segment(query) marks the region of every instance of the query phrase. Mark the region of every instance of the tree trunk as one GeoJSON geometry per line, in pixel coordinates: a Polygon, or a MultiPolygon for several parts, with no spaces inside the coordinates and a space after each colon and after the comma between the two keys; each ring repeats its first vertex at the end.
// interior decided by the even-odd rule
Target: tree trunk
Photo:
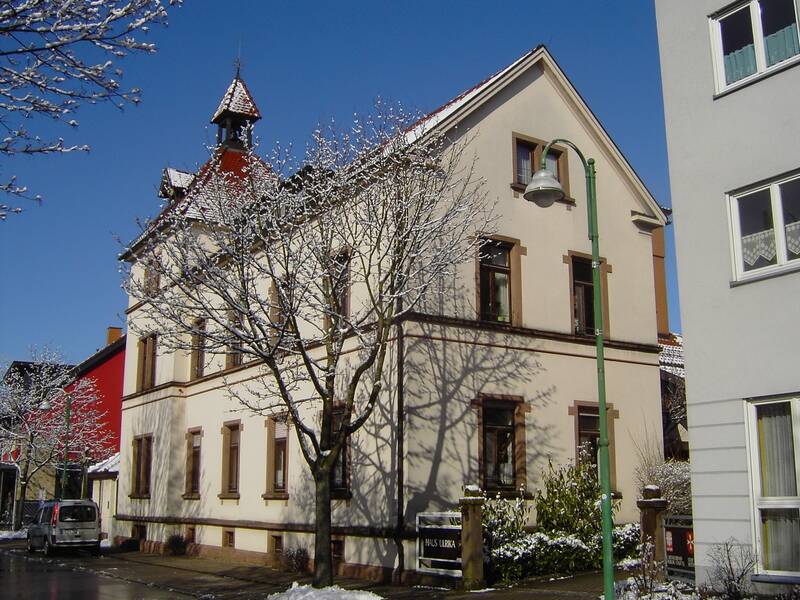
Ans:
{"type": "Polygon", "coordinates": [[[331,550],[331,506],[330,483],[330,469],[317,469],[314,474],[315,488],[315,541],[313,586],[317,588],[333,585],[333,574],[331,550]]]}
{"type": "Polygon", "coordinates": [[[28,482],[29,460],[24,460],[24,468],[19,470],[18,492],[14,507],[14,512],[12,530],[19,530],[22,525],[23,512],[28,482]]]}

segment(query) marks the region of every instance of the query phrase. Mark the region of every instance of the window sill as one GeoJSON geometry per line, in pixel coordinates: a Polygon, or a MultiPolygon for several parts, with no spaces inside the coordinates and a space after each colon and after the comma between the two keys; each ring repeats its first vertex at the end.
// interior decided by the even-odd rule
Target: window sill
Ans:
{"type": "Polygon", "coordinates": [[[793,67],[800,63],[800,54],[793,57],[766,69],[760,73],[753,74],[742,80],[733,83],[717,93],[713,96],[713,100],[717,100],[732,93],[772,76],[785,70],[793,67]]]}
{"type": "Polygon", "coordinates": [[[732,288],[751,283],[765,280],[800,271],[800,260],[793,260],[792,262],[775,268],[765,267],[764,268],[769,270],[762,273],[755,273],[751,275],[743,275],[742,278],[736,280],[730,281],[730,287],[732,288]]]}
{"type": "Polygon", "coordinates": [[[261,497],[265,500],[289,500],[289,494],[285,492],[264,492],[261,497]]]}
{"type": "MultiPolygon", "coordinates": [[[[517,183],[511,183],[510,188],[516,192],[523,194],[527,186],[517,183]]],[[[560,203],[572,206],[576,206],[576,202],[574,198],[568,196],[564,198],[556,201],[560,203]]]]}
{"type": "Polygon", "coordinates": [[[218,498],[223,499],[230,499],[239,500],[241,495],[237,492],[224,492],[219,494],[218,493],[218,498]]]}
{"type": "Polygon", "coordinates": [[[342,500],[349,500],[352,498],[352,494],[351,490],[347,489],[348,490],[331,490],[330,495],[331,499],[342,500]]]}
{"type": "Polygon", "coordinates": [[[129,494],[129,498],[132,499],[144,499],[149,500],[150,498],[150,494],[129,494]]]}
{"type": "Polygon", "coordinates": [[[800,584],[800,575],[794,574],[781,575],[775,574],[755,574],[750,577],[752,582],[756,583],[779,584],[800,584]]]}
{"type": "Polygon", "coordinates": [[[200,494],[198,493],[184,493],[181,497],[185,500],[199,500],[200,498],[200,494]]]}
{"type": "Polygon", "coordinates": [[[529,492],[520,493],[519,489],[515,488],[489,488],[484,490],[487,498],[494,498],[498,497],[505,499],[509,499],[522,497],[526,500],[532,500],[534,496],[529,492]]]}

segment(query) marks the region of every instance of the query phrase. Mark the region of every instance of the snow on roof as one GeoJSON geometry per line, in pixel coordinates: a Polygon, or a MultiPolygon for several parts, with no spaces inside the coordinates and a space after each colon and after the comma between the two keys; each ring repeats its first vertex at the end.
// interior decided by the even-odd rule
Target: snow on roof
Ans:
{"type": "Polygon", "coordinates": [[[163,171],[161,184],[159,190],[159,197],[173,199],[178,191],[184,191],[190,186],[194,179],[194,174],[169,167],[163,171]]]}
{"type": "Polygon", "coordinates": [[[120,464],[120,453],[118,452],[108,458],[98,463],[92,465],[88,467],[88,473],[99,473],[118,472],[120,464]]]}
{"type": "Polygon", "coordinates": [[[660,349],[659,359],[660,369],[665,372],[675,375],[681,378],[685,378],[685,374],[682,336],[677,334],[671,334],[670,338],[661,340],[659,344],[660,349]]]}
{"type": "Polygon", "coordinates": [[[506,67],[495,73],[424,116],[409,128],[406,134],[407,143],[413,143],[418,137],[438,124],[467,104],[489,86],[539,50],[539,46],[529,51],[506,67]]]}
{"type": "Polygon", "coordinates": [[[226,111],[246,116],[254,120],[260,119],[261,115],[245,83],[237,74],[229,86],[211,120],[214,124],[220,116],[226,111]]]}
{"type": "Polygon", "coordinates": [[[191,173],[171,168],[168,168],[164,171],[169,182],[173,187],[186,189],[190,186],[195,176],[191,173]]]}

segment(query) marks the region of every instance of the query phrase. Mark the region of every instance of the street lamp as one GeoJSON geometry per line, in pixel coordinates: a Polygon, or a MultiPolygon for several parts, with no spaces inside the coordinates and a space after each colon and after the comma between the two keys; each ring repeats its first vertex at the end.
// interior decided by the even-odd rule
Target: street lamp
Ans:
{"type": "Polygon", "coordinates": [[[581,159],[585,170],[589,237],[591,241],[592,253],[593,308],[594,312],[600,431],[599,452],[602,518],[601,522],[603,565],[604,597],[609,600],[614,598],[614,568],[612,538],[612,502],[610,478],[609,446],[606,411],[602,301],[595,179],[595,161],[591,157],[587,160],[574,143],[564,139],[555,139],[546,145],[541,156],[540,169],[534,173],[523,195],[526,200],[545,208],[566,197],[563,188],[554,174],[546,169],[546,158],[552,145],[558,143],[563,144],[573,149],[581,159]]]}
{"type": "Polygon", "coordinates": [[[71,403],[72,399],[70,393],[66,392],[65,423],[65,440],[62,471],[61,478],[61,492],[60,497],[64,500],[68,479],[67,470],[69,451],[71,416],[71,403]]]}

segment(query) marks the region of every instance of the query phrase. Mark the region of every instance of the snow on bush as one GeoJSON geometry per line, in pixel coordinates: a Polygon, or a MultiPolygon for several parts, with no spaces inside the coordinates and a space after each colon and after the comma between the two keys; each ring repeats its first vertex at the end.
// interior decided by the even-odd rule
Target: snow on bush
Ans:
{"type": "Polygon", "coordinates": [[[283,592],[275,593],[268,596],[268,600],[382,600],[382,597],[370,592],[357,590],[346,590],[337,586],[321,588],[314,588],[309,585],[300,585],[295,581],[290,588],[283,592]]]}
{"type": "Polygon", "coordinates": [[[688,585],[674,582],[661,583],[654,585],[652,591],[647,591],[639,590],[637,586],[634,578],[630,578],[625,581],[620,581],[616,582],[615,597],[619,600],[700,600],[701,596],[696,589],[688,585]]]}
{"type": "MultiPolygon", "coordinates": [[[[525,535],[491,550],[490,561],[493,573],[499,579],[505,582],[511,582],[524,577],[539,575],[573,573],[599,567],[602,562],[601,539],[598,534],[588,544],[573,534],[548,534],[541,532],[525,535]]],[[[639,539],[639,524],[632,523],[613,528],[614,555],[619,559],[630,559],[635,552],[639,539]]]]}

